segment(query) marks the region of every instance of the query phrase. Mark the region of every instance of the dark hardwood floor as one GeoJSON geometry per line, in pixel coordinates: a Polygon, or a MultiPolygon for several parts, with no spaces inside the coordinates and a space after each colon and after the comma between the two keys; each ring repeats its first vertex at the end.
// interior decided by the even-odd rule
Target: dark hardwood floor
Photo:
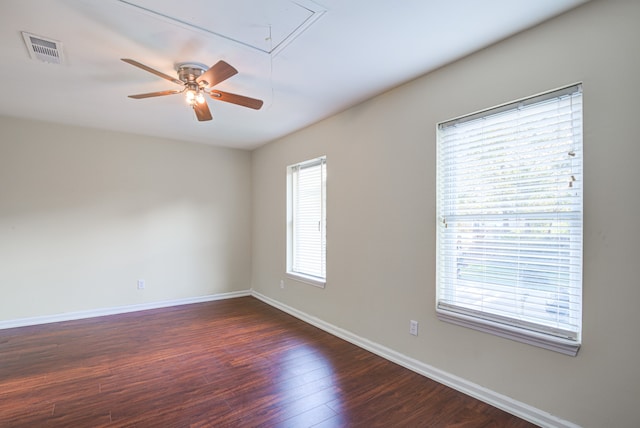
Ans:
{"type": "Polygon", "coordinates": [[[0,427],[375,427],[530,427],[534,425],[435,382],[320,330],[250,297],[246,297],[76,321],[0,330],[0,427]]]}

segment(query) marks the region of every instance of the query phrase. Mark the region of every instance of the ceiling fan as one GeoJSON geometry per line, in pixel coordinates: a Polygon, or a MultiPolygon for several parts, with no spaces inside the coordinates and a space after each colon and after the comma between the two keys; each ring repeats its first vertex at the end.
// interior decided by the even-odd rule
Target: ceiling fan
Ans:
{"type": "Polygon", "coordinates": [[[164,79],[168,80],[183,87],[182,89],[170,90],[133,95],[129,95],[130,98],[139,99],[185,93],[187,102],[193,108],[198,121],[207,121],[213,119],[203,94],[207,94],[214,99],[258,110],[262,107],[264,101],[257,99],[212,89],[216,85],[238,73],[234,67],[221,60],[209,68],[201,64],[186,62],[176,64],[177,79],[145,65],[132,59],[122,58],[121,60],[164,79]]]}

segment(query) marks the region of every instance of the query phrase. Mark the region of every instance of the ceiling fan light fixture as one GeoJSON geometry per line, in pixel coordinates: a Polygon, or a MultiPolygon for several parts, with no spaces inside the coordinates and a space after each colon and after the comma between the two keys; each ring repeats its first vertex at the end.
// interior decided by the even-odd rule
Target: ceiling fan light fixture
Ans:
{"type": "Polygon", "coordinates": [[[192,106],[196,104],[201,104],[205,103],[205,98],[202,92],[198,89],[193,89],[191,88],[187,90],[185,95],[187,103],[191,106],[192,106]]]}
{"type": "Polygon", "coordinates": [[[191,105],[192,106],[195,104],[196,100],[196,90],[192,89],[188,89],[185,94],[185,96],[187,104],[191,105]]]}
{"type": "Polygon", "coordinates": [[[186,100],[189,105],[193,105],[195,100],[195,92],[192,90],[187,90],[185,96],[186,100]]]}

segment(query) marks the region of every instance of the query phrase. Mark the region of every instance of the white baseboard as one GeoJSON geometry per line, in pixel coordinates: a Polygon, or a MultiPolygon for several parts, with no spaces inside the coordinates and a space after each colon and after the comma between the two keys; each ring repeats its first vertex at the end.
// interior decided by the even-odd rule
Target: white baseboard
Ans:
{"type": "Polygon", "coordinates": [[[559,418],[541,410],[503,395],[414,359],[398,352],[319,319],[266,296],[252,289],[252,295],[258,299],[270,305],[342,339],[413,371],[514,415],[545,428],[580,428],[579,426],[559,418]]]}
{"type": "Polygon", "coordinates": [[[81,311],[50,315],[2,321],[0,321],[0,330],[4,329],[27,326],[74,320],[140,311],[181,305],[205,302],[239,297],[252,296],[249,290],[244,291],[232,292],[173,300],[130,305],[81,311]]]}

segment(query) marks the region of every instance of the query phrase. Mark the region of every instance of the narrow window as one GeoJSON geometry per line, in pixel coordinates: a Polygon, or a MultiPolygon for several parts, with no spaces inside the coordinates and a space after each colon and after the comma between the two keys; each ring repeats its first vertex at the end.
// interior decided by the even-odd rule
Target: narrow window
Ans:
{"type": "Polygon", "coordinates": [[[577,85],[443,123],[438,125],[437,182],[437,312],[440,319],[575,356],[581,343],[582,289],[583,170],[582,117],[582,86],[577,85]]]}
{"type": "Polygon", "coordinates": [[[294,278],[319,286],[324,287],[326,278],[326,157],[320,157],[288,167],[288,197],[287,218],[288,222],[287,235],[287,273],[294,278]]]}

